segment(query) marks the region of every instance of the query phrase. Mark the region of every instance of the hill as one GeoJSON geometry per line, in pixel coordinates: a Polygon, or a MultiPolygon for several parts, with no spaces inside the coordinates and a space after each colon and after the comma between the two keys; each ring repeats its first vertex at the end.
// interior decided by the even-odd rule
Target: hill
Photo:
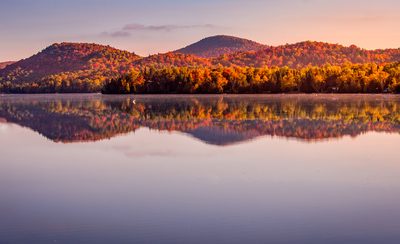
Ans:
{"type": "Polygon", "coordinates": [[[61,91],[83,91],[87,92],[94,91],[98,91],[104,80],[127,71],[133,67],[133,62],[141,58],[133,53],[116,49],[109,46],[95,44],[81,43],[57,43],[48,47],[42,51],[28,58],[9,65],[0,71],[0,83],[5,90],[8,86],[14,87],[11,89],[26,89],[38,87],[46,87],[46,89],[52,89],[56,92],[61,91]]]}
{"type": "Polygon", "coordinates": [[[5,62],[0,62],[0,70],[3,69],[9,65],[13,64],[14,63],[16,62],[14,61],[7,61],[5,62]]]}
{"type": "Polygon", "coordinates": [[[211,58],[220,56],[224,54],[229,54],[242,51],[255,51],[266,47],[266,46],[253,41],[241,38],[230,36],[223,35],[214,36],[205,38],[199,41],[184,48],[175,51],[176,53],[191,54],[201,57],[207,58],[211,58]]]}
{"type": "MultiPolygon", "coordinates": [[[[16,93],[100,92],[105,82],[123,76],[133,69],[141,69],[145,67],[153,67],[163,72],[150,72],[151,76],[149,82],[157,78],[157,82],[151,83],[152,88],[146,90],[161,93],[166,93],[165,86],[172,87],[169,81],[173,78],[178,85],[183,83],[179,79],[189,81],[186,87],[177,86],[187,91],[206,92],[224,92],[228,90],[234,92],[240,87],[251,93],[267,92],[299,92],[305,89],[300,80],[308,84],[313,84],[322,79],[329,77],[337,81],[334,85],[331,80],[326,85],[337,91],[355,92],[345,82],[354,74],[353,82],[361,80],[362,84],[352,84],[351,87],[360,86],[356,90],[365,92],[372,81],[381,85],[377,87],[373,83],[372,88],[374,92],[383,91],[398,91],[400,86],[397,81],[398,75],[388,63],[395,63],[393,67],[400,66],[395,62],[400,62],[400,49],[365,50],[353,45],[348,47],[342,45],[309,41],[272,47],[243,39],[229,36],[212,36],[204,39],[185,48],[172,52],[153,55],[142,58],[133,53],[98,44],[82,43],[57,43],[28,58],[8,65],[0,70],[0,92],[16,93]],[[334,73],[322,67],[317,70],[299,70],[311,66],[323,66],[327,64],[342,66],[349,63],[356,64],[366,64],[366,67],[351,66],[354,70],[350,73],[340,67],[334,73]],[[297,70],[264,70],[265,75],[251,74],[250,70],[241,70],[237,68],[254,67],[284,67],[284,65],[297,70]],[[276,80],[276,84],[261,88],[256,87],[247,89],[255,84],[268,83],[276,80]],[[187,69],[180,70],[175,69],[164,69],[174,67],[201,68],[195,71],[187,69]],[[383,73],[368,64],[377,64],[380,68],[385,69],[383,73]],[[179,76],[174,78],[169,74],[179,70],[179,76]],[[364,71],[370,67],[370,71],[359,75],[357,70],[364,71]],[[235,68],[236,70],[224,70],[220,66],[235,68]],[[375,79],[373,75],[382,75],[380,79],[375,79]],[[281,84],[290,84],[290,89],[281,84]],[[337,73],[344,74],[338,78],[337,73]],[[224,86],[226,79],[229,84],[224,86]],[[341,83],[343,89],[338,88],[341,83]],[[189,75],[188,71],[194,72],[189,75]]],[[[318,88],[306,88],[308,92],[324,90],[318,85],[314,85],[318,88]]]]}
{"type": "Polygon", "coordinates": [[[370,50],[362,49],[354,45],[347,47],[337,44],[332,44],[321,42],[306,41],[294,44],[289,44],[273,47],[269,47],[256,51],[252,51],[238,52],[230,54],[226,54],[212,60],[214,65],[219,65],[217,64],[228,66],[232,65],[258,67],[272,66],[276,66],[280,67],[284,66],[288,66],[292,68],[297,68],[309,66],[320,66],[325,64],[340,65],[347,63],[361,64],[364,63],[375,63],[379,64],[383,63],[396,62],[400,61],[400,49],[370,50]]]}

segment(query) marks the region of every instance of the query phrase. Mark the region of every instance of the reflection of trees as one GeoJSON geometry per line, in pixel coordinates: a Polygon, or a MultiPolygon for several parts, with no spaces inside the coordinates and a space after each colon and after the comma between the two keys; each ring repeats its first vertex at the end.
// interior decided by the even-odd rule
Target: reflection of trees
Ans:
{"type": "Polygon", "coordinates": [[[70,99],[66,98],[43,101],[39,99],[0,99],[0,116],[7,120],[30,128],[55,141],[61,141],[65,142],[98,140],[133,131],[141,127],[159,130],[178,131],[188,133],[206,142],[223,145],[246,140],[263,135],[291,137],[307,140],[313,140],[340,137],[346,135],[355,136],[368,131],[400,132],[400,100],[395,97],[380,99],[376,97],[358,96],[354,99],[347,97],[339,97],[289,96],[279,97],[275,96],[257,97],[252,96],[240,97],[196,97],[139,97],[134,105],[132,98],[96,97],[92,99],[70,99]]]}

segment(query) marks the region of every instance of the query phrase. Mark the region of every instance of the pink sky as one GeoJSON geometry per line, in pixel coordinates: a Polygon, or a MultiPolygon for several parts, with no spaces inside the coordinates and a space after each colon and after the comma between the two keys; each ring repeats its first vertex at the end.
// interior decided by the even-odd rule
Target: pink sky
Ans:
{"type": "Polygon", "coordinates": [[[62,1],[40,0],[35,1],[23,0],[1,0],[0,5],[0,61],[15,60],[28,57],[55,42],[71,41],[76,42],[92,42],[111,45],[117,48],[133,51],[143,56],[177,49],[210,35],[225,34],[251,39],[268,45],[277,45],[308,40],[322,41],[347,45],[353,44],[368,49],[400,47],[400,35],[398,28],[400,21],[400,2],[396,0],[366,1],[356,0],[284,0],[280,1],[262,0],[205,0],[201,1],[189,0],[157,0],[153,1],[103,0],[62,1]]]}

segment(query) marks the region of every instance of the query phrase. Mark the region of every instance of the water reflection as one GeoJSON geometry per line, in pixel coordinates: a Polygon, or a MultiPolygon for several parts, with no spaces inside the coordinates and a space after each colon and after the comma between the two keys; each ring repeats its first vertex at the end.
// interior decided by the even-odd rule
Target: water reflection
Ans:
{"type": "Polygon", "coordinates": [[[264,135],[294,138],[304,141],[315,141],[332,138],[338,138],[348,135],[354,137],[369,131],[399,133],[400,129],[400,97],[396,96],[370,95],[293,95],[271,96],[117,96],[85,95],[71,95],[43,96],[0,96],[0,120],[21,125],[38,132],[53,141],[66,143],[75,142],[96,141],[135,131],[142,127],[160,131],[178,131],[197,138],[206,143],[216,145],[228,145],[253,139],[264,135]]]}
{"type": "Polygon", "coordinates": [[[400,244],[400,166],[398,158],[399,132],[399,96],[193,96],[174,97],[168,96],[125,96],[75,95],[41,96],[0,96],[0,210],[0,243],[202,243],[294,243],[298,244],[377,243],[400,244]],[[263,135],[271,135],[254,140],[250,140],[263,135]]]}

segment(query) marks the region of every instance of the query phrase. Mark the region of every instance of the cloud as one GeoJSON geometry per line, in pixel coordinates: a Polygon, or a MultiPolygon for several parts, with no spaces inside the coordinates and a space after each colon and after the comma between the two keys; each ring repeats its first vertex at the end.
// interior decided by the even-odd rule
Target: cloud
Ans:
{"type": "Polygon", "coordinates": [[[136,31],[140,30],[155,31],[170,31],[180,29],[185,29],[204,28],[214,28],[215,26],[210,24],[198,25],[151,25],[133,24],[129,24],[123,27],[124,32],[125,31],[136,31]]]}
{"type": "Polygon", "coordinates": [[[118,37],[129,37],[131,33],[130,33],[126,31],[123,31],[119,30],[121,31],[106,32],[102,32],[101,35],[103,36],[118,37]]]}
{"type": "Polygon", "coordinates": [[[103,35],[113,37],[128,37],[133,33],[131,32],[142,31],[154,31],[152,32],[161,31],[166,31],[166,32],[183,29],[210,29],[217,28],[217,26],[210,24],[187,25],[146,25],[135,23],[131,23],[133,24],[128,24],[123,27],[122,29],[114,31],[108,32],[109,31],[103,32],[100,34],[103,35]]]}

